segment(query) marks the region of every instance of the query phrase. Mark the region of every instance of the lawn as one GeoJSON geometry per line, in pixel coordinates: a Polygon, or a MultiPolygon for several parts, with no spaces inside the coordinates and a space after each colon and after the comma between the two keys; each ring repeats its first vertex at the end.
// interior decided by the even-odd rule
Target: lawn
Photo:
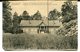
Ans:
{"type": "Polygon", "coordinates": [[[76,50],[77,48],[77,36],[67,37],[60,35],[59,35],[53,34],[55,35],[51,34],[30,34],[24,33],[18,34],[4,33],[3,34],[3,49],[6,50],[25,50],[38,49],[44,49],[57,50],[76,50]]]}

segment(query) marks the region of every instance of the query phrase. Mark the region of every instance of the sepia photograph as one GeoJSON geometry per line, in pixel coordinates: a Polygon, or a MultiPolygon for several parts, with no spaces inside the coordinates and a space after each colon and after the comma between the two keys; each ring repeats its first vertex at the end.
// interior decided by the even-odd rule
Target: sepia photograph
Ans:
{"type": "Polygon", "coordinates": [[[58,51],[62,50],[63,51],[76,51],[78,47],[78,25],[77,21],[78,23],[77,16],[77,1],[68,1],[70,0],[62,1],[54,1],[50,0],[40,1],[31,1],[27,0],[29,1],[5,1],[1,2],[3,3],[3,15],[2,19],[3,23],[3,36],[2,34],[3,40],[2,40],[3,45],[2,45],[4,50],[6,51],[25,50],[51,50],[55,51],[54,50],[58,51]]]}

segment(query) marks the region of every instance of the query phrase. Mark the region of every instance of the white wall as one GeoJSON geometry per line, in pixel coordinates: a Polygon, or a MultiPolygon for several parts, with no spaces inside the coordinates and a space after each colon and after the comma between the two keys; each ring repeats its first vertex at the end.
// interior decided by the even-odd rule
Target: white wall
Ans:
{"type": "Polygon", "coordinates": [[[37,29],[39,28],[22,28],[23,32],[27,33],[36,34],[37,33],[37,29]]]}
{"type": "MultiPolygon", "coordinates": [[[[25,33],[36,34],[37,34],[37,32],[38,28],[36,27],[24,27],[26,28],[22,28],[23,32],[25,33]]],[[[50,27],[49,30],[50,33],[53,34],[57,31],[58,28],[52,27],[50,27]]]]}
{"type": "Polygon", "coordinates": [[[57,30],[59,28],[52,27],[54,28],[49,28],[49,32],[52,34],[54,34],[57,30]]]}

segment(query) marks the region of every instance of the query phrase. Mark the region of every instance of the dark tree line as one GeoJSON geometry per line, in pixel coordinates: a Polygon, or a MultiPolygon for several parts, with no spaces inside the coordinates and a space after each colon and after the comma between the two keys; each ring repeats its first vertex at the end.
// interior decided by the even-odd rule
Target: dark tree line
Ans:
{"type": "Polygon", "coordinates": [[[38,11],[33,15],[31,17],[27,11],[23,11],[22,16],[22,20],[41,20],[42,18],[42,17],[39,11],[38,11]]]}

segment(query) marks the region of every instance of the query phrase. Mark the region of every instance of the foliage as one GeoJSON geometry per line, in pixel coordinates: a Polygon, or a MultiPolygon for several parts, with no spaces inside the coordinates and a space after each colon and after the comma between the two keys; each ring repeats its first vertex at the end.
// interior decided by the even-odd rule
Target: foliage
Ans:
{"type": "Polygon", "coordinates": [[[37,11],[32,17],[33,20],[41,20],[42,18],[42,17],[39,11],[37,11]]]}
{"type": "Polygon", "coordinates": [[[73,5],[71,1],[66,1],[68,2],[64,2],[63,6],[62,4],[62,10],[61,8],[62,14],[63,19],[62,17],[63,20],[62,21],[64,24],[64,22],[68,22],[73,19],[76,19],[77,17],[77,5],[73,5]]]}
{"type": "Polygon", "coordinates": [[[77,33],[77,20],[75,19],[76,20],[72,20],[67,23],[65,23],[64,22],[63,27],[59,28],[57,32],[56,31],[57,35],[62,35],[66,36],[67,34],[69,36],[74,35],[78,35],[74,33],[77,33]]]}
{"type": "Polygon", "coordinates": [[[73,14],[71,19],[77,19],[77,5],[73,5],[73,11],[72,12],[73,14]]]}
{"type": "Polygon", "coordinates": [[[27,11],[23,11],[22,18],[24,20],[30,20],[31,18],[28,13],[27,11]]]}
{"type": "Polygon", "coordinates": [[[19,15],[15,12],[13,16],[13,25],[12,30],[13,28],[12,33],[20,33],[21,31],[19,27],[20,23],[22,19],[21,16],[17,16],[19,15]]]}
{"type": "MultiPolygon", "coordinates": [[[[66,46],[68,46],[71,47],[73,49],[75,48],[77,49],[77,44],[79,43],[77,42],[77,34],[78,34],[78,29],[77,29],[78,27],[77,26],[78,24],[77,24],[77,7],[76,7],[77,5],[73,5],[71,1],[68,1],[66,2],[62,5],[62,16],[64,17],[62,18],[62,24],[63,26],[59,28],[58,31],[56,32],[57,35],[59,35],[59,36],[61,35],[64,36],[64,40],[63,40],[66,43],[70,44],[66,46]],[[64,40],[65,40],[65,41],[64,40]]],[[[63,45],[64,45],[64,44],[63,45]]]]}
{"type": "Polygon", "coordinates": [[[54,10],[49,12],[48,16],[50,20],[56,20],[61,16],[60,12],[58,12],[55,8],[54,10]]]}
{"type": "Polygon", "coordinates": [[[9,4],[11,3],[7,1],[3,1],[3,31],[6,32],[11,32],[12,28],[11,30],[12,26],[12,22],[11,15],[12,17],[10,10],[11,12],[11,8],[9,4]]]}
{"type": "Polygon", "coordinates": [[[71,47],[73,49],[75,48],[77,49],[77,46],[78,46],[78,39],[77,39],[78,29],[77,29],[78,27],[77,27],[77,19],[69,21],[68,23],[65,23],[63,24],[63,27],[59,28],[58,31],[56,32],[56,35],[60,36],[61,35],[64,36],[64,40],[63,41],[65,40],[65,43],[68,43],[70,48],[71,47]],[[66,42],[67,41],[67,42],[66,42]]]}

